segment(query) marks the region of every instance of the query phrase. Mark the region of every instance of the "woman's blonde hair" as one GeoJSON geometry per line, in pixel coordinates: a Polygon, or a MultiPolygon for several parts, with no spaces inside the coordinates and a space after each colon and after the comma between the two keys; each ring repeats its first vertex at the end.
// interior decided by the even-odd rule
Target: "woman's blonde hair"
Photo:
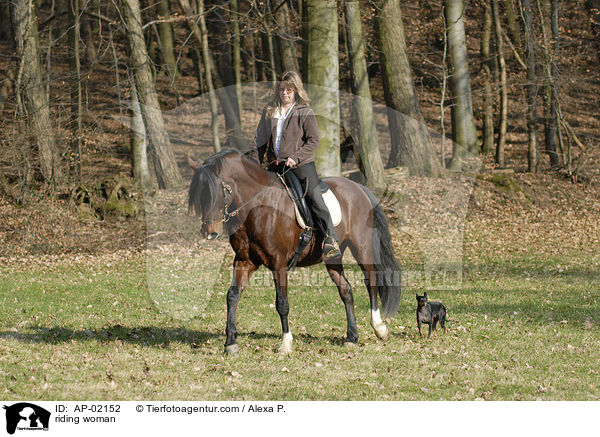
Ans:
{"type": "Polygon", "coordinates": [[[275,88],[275,94],[272,101],[267,109],[267,116],[271,117],[277,107],[281,106],[280,90],[283,88],[292,88],[295,92],[295,100],[296,104],[304,105],[308,106],[310,102],[308,95],[303,85],[300,75],[294,71],[287,71],[281,75],[279,80],[275,88]]]}

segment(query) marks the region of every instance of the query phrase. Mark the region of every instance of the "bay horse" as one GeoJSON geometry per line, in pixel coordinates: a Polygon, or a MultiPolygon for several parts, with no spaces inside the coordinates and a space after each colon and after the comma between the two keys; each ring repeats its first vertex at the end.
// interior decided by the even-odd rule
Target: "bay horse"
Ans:
{"type": "MultiPolygon", "coordinates": [[[[277,175],[264,169],[255,161],[234,149],[225,149],[211,156],[201,165],[188,158],[189,165],[195,170],[189,190],[188,208],[202,218],[202,235],[209,240],[218,237],[225,228],[229,236],[229,242],[235,253],[232,283],[227,293],[227,312],[225,354],[236,354],[239,350],[237,343],[236,313],[239,299],[251,276],[263,264],[272,272],[276,293],[276,308],[281,320],[283,336],[279,351],[283,355],[293,351],[293,339],[288,322],[289,307],[288,298],[288,261],[294,254],[301,229],[296,221],[292,202],[277,175]]],[[[362,270],[370,299],[371,324],[378,338],[386,340],[390,332],[382,319],[396,314],[401,296],[400,269],[394,256],[390,234],[383,210],[371,192],[365,187],[345,178],[335,177],[324,179],[339,200],[343,219],[336,229],[342,253],[348,247],[362,270]],[[378,305],[378,295],[382,306],[378,305]]],[[[337,289],[346,309],[347,331],[343,344],[351,346],[357,343],[358,337],[351,286],[345,277],[343,267],[339,258],[333,262],[326,262],[326,268],[337,289]]],[[[311,242],[299,256],[298,267],[314,265],[322,261],[322,234],[315,231],[311,242]]]]}

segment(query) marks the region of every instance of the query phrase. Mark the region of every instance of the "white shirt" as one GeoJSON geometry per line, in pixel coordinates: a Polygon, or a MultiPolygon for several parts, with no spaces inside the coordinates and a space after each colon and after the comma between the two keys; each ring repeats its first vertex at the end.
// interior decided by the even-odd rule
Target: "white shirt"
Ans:
{"type": "Polygon", "coordinates": [[[272,118],[277,122],[276,134],[275,145],[275,153],[278,158],[279,153],[280,145],[284,123],[291,111],[295,107],[295,102],[284,115],[281,111],[283,109],[280,107],[277,108],[272,118]]]}

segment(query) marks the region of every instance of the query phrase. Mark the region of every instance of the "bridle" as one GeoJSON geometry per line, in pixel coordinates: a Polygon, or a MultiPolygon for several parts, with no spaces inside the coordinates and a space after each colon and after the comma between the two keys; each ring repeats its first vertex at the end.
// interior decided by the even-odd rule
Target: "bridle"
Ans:
{"type": "Polygon", "coordinates": [[[203,227],[214,223],[220,221],[219,229],[215,238],[218,238],[221,234],[224,226],[227,222],[238,214],[240,210],[252,201],[264,191],[278,181],[281,181],[286,188],[286,185],[282,178],[290,168],[286,168],[282,174],[280,175],[269,184],[264,186],[261,190],[240,206],[230,212],[228,210],[233,203],[233,189],[231,185],[227,184],[221,175],[216,175],[221,184],[223,197],[224,200],[222,217],[205,220],[203,213],[202,222],[203,227]]]}
{"type": "Polygon", "coordinates": [[[238,214],[239,208],[232,213],[228,211],[233,202],[233,190],[231,186],[225,182],[223,178],[219,175],[217,177],[221,184],[222,189],[223,201],[223,210],[222,217],[213,218],[209,219],[205,219],[204,213],[202,216],[202,227],[207,226],[219,221],[221,222],[216,238],[220,236],[222,232],[224,224],[228,222],[231,218],[238,214]]]}

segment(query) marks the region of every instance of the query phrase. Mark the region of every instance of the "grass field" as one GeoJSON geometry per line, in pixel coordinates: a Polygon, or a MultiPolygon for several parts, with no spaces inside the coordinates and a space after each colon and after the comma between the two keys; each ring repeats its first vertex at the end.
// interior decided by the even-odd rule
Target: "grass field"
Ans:
{"type": "Polygon", "coordinates": [[[350,350],[342,346],[346,317],[333,283],[311,288],[292,280],[290,325],[295,338],[295,351],[291,356],[281,357],[275,351],[280,342],[280,324],[274,305],[273,287],[256,280],[244,293],[238,313],[240,355],[224,357],[225,293],[229,281],[227,268],[198,318],[180,322],[159,311],[147,286],[144,254],[85,257],[64,257],[0,268],[0,377],[3,399],[126,400],[146,399],[209,400],[279,399],[284,400],[597,400],[600,396],[600,337],[599,322],[600,297],[597,256],[569,253],[560,256],[481,255],[476,264],[466,262],[462,290],[429,291],[431,300],[441,300],[447,306],[450,320],[447,335],[420,339],[416,333],[414,294],[423,290],[405,288],[398,316],[390,321],[391,337],[386,343],[377,340],[370,326],[367,294],[361,282],[353,281],[360,345],[350,350]]]}

